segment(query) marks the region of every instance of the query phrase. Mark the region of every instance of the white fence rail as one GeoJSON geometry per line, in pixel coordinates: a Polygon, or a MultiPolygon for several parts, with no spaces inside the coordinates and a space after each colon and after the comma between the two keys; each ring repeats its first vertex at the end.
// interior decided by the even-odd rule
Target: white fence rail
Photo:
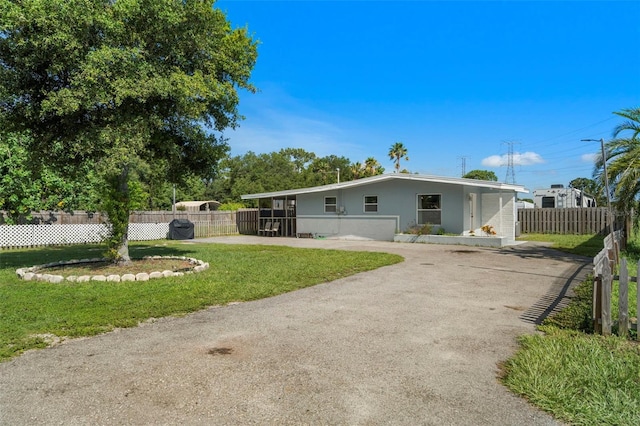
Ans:
{"type": "MultiPolygon", "coordinates": [[[[0,225],[0,248],[15,248],[91,243],[100,243],[108,233],[108,227],[103,224],[64,224],[60,225],[0,225]]],[[[136,241],[166,239],[170,228],[168,223],[131,223],[128,228],[129,240],[136,241]]]]}

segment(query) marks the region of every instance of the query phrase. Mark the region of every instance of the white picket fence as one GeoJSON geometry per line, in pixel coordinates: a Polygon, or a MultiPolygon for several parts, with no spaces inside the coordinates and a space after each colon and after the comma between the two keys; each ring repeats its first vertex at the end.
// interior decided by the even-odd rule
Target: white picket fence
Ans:
{"type": "MultiPolygon", "coordinates": [[[[17,248],[90,243],[100,243],[109,232],[106,224],[62,224],[60,225],[0,225],[0,249],[17,248]]],[[[130,241],[141,241],[166,239],[169,231],[169,223],[129,223],[128,236],[130,241]]]]}

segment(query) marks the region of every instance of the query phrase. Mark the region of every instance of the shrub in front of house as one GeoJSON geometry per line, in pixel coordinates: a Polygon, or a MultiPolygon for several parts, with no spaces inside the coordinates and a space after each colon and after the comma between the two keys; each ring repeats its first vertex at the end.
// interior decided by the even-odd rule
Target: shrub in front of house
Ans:
{"type": "Polygon", "coordinates": [[[423,225],[416,225],[408,228],[406,232],[404,232],[408,234],[419,235],[431,235],[433,230],[433,226],[430,224],[425,224],[423,225]]]}

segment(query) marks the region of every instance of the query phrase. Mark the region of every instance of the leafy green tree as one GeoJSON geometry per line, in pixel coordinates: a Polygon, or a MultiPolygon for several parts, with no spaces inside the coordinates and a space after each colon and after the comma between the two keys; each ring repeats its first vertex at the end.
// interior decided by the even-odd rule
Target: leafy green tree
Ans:
{"type": "MultiPolygon", "coordinates": [[[[640,192],[640,107],[636,108],[626,109],[614,113],[626,120],[616,127],[613,132],[613,139],[605,144],[605,150],[607,157],[607,172],[617,210],[629,213],[635,211],[635,221],[636,225],[640,224],[640,217],[638,213],[640,192]]],[[[597,179],[602,180],[604,172],[603,158],[600,156],[596,163],[596,170],[594,174],[597,179]]]]}
{"type": "Polygon", "coordinates": [[[396,173],[400,172],[400,163],[403,158],[407,161],[409,161],[408,152],[407,148],[403,144],[402,142],[395,142],[391,147],[388,154],[391,160],[395,162],[395,169],[396,173]]]}
{"type": "Polygon", "coordinates": [[[340,182],[344,182],[353,180],[353,177],[350,160],[345,157],[339,157],[335,155],[331,155],[317,158],[310,164],[308,170],[311,178],[307,180],[305,185],[301,187],[317,186],[322,185],[336,183],[338,180],[338,172],[340,175],[340,182]]]}
{"type": "Polygon", "coordinates": [[[8,216],[7,222],[16,223],[21,216],[28,216],[34,210],[39,210],[39,202],[40,186],[33,181],[31,172],[27,166],[29,155],[24,140],[27,136],[20,134],[1,134],[0,139],[0,210],[5,210],[8,216]]]}
{"type": "Polygon", "coordinates": [[[308,152],[303,149],[299,148],[283,148],[279,153],[284,156],[289,158],[289,160],[292,164],[295,172],[298,173],[303,173],[316,158],[316,153],[308,152]]]}
{"type": "MultiPolygon", "coordinates": [[[[224,158],[220,164],[220,174],[212,182],[206,193],[212,198],[224,203],[242,203],[241,196],[245,194],[268,192],[336,183],[338,178],[338,169],[340,169],[340,181],[348,181],[354,179],[349,159],[332,155],[318,158],[315,154],[299,149],[286,148],[277,152],[258,154],[251,152],[237,156],[224,158]]],[[[251,200],[245,203],[256,205],[251,200]]]]}
{"type": "Polygon", "coordinates": [[[578,189],[589,195],[593,196],[596,200],[597,205],[602,206],[606,206],[606,197],[604,189],[604,185],[600,185],[597,180],[586,178],[575,178],[569,182],[569,187],[572,188],[578,189]]]}
{"type": "Polygon", "coordinates": [[[5,133],[0,135],[0,210],[6,211],[9,223],[20,223],[29,219],[32,211],[50,210],[48,211],[61,210],[70,211],[77,209],[95,210],[96,203],[98,198],[94,189],[95,181],[95,175],[89,166],[77,170],[75,174],[68,170],[60,170],[61,166],[57,167],[46,164],[38,163],[35,158],[36,153],[29,152],[30,138],[28,134],[5,133]]]}
{"type": "Polygon", "coordinates": [[[498,181],[498,177],[496,175],[493,171],[485,170],[472,170],[464,175],[463,178],[480,180],[491,181],[498,181]]]}
{"type": "Polygon", "coordinates": [[[236,211],[238,210],[246,207],[244,203],[224,203],[219,206],[218,211],[236,211]]]}
{"type": "Polygon", "coordinates": [[[241,202],[242,194],[268,192],[304,186],[302,182],[306,179],[305,173],[306,169],[300,170],[287,149],[266,154],[256,154],[250,151],[243,155],[227,158],[221,162],[221,174],[213,183],[212,197],[223,203],[234,202],[241,202]]]}
{"type": "Polygon", "coordinates": [[[176,182],[184,173],[211,177],[219,160],[228,148],[221,134],[224,129],[236,127],[241,117],[237,109],[239,100],[238,89],[255,90],[249,80],[257,55],[256,43],[244,29],[232,29],[223,12],[213,8],[213,1],[177,0],[24,0],[19,2],[0,0],[0,126],[11,131],[30,131],[33,137],[29,149],[50,163],[69,167],[93,164],[103,183],[104,207],[112,226],[112,236],[108,239],[109,256],[125,264],[129,260],[127,235],[128,213],[135,205],[131,190],[132,176],[141,174],[146,165],[165,160],[165,180],[176,182]]]}

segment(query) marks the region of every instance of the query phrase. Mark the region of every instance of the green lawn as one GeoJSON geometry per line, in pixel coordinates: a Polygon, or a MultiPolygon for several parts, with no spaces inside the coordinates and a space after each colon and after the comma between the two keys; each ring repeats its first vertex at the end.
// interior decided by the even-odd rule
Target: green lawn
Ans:
{"type": "Polygon", "coordinates": [[[604,246],[604,237],[599,235],[576,235],[546,234],[525,234],[516,239],[523,241],[529,241],[548,242],[552,243],[552,247],[559,250],[571,253],[590,257],[594,257],[604,246]]]}
{"type": "Polygon", "coordinates": [[[304,249],[277,246],[208,244],[186,244],[178,242],[163,242],[150,244],[131,244],[130,253],[133,258],[149,255],[170,255],[194,257],[209,263],[211,268],[203,272],[178,278],[166,278],[142,282],[107,283],[101,282],[55,284],[18,280],[15,269],[56,261],[101,256],[104,248],[96,245],[55,247],[39,249],[0,251],[0,361],[8,359],[30,349],[48,346],[51,336],[74,337],[94,335],[120,327],[132,327],[147,319],[188,313],[214,305],[222,305],[235,301],[246,301],[268,297],[403,261],[401,256],[383,253],[304,249]]]}
{"type": "MultiPolygon", "coordinates": [[[[569,306],[552,318],[547,319],[540,329],[544,334],[523,336],[520,340],[521,349],[504,364],[502,381],[512,391],[525,397],[532,403],[549,412],[562,421],[578,425],[640,425],[640,346],[637,342],[614,336],[604,337],[590,334],[592,329],[591,320],[592,279],[575,288],[576,295],[569,306]]],[[[553,242],[554,248],[593,257],[603,246],[594,243],[602,238],[585,236],[540,235],[532,236],[526,235],[521,239],[553,242]]],[[[638,235],[629,243],[624,256],[636,266],[640,251],[640,239],[638,235]]],[[[636,284],[630,287],[630,299],[635,301],[636,284]]],[[[613,314],[617,315],[617,307],[614,302],[613,314]]],[[[617,295],[613,296],[612,301],[617,301],[617,295]]]]}
{"type": "Polygon", "coordinates": [[[545,327],[546,334],[522,336],[520,340],[521,348],[517,355],[506,363],[503,382],[514,392],[522,395],[535,405],[551,413],[557,418],[570,424],[581,425],[622,425],[637,426],[640,422],[640,347],[616,336],[604,337],[584,334],[576,331],[545,327]]]}

